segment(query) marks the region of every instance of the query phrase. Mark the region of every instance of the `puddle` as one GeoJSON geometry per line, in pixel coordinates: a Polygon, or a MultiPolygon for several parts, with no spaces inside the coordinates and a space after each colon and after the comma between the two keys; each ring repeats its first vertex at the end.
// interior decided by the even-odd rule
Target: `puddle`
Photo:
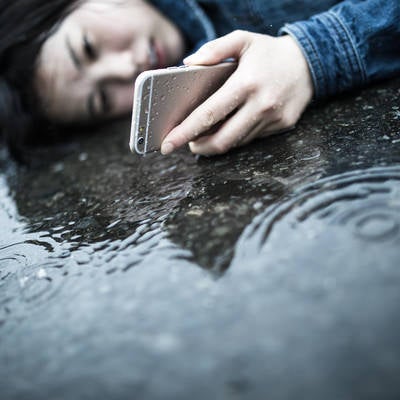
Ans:
{"type": "Polygon", "coordinates": [[[319,260],[330,254],[337,264],[338,259],[346,259],[350,263],[380,266],[387,265],[397,273],[397,259],[400,240],[400,167],[386,167],[354,171],[319,180],[295,191],[283,202],[272,206],[256,218],[246,229],[236,247],[233,265],[242,263],[257,254],[257,258],[264,258],[263,268],[277,264],[289,251],[287,245],[291,249],[314,248],[315,264],[320,264],[319,260]],[[322,247],[321,243],[328,244],[328,248],[322,247]]]}
{"type": "Polygon", "coordinates": [[[2,389],[5,398],[57,398],[62,391],[64,399],[93,398],[106,394],[107,398],[123,398],[127,391],[141,394],[140,398],[195,398],[199,398],[262,397],[267,390],[273,398],[295,397],[303,389],[308,398],[338,399],[357,385],[367,395],[370,387],[378,388],[382,399],[388,387],[398,392],[400,322],[398,316],[400,273],[398,266],[400,242],[400,147],[392,142],[399,136],[398,119],[392,108],[398,97],[398,86],[368,91],[356,99],[348,97],[311,111],[292,133],[256,142],[220,158],[196,158],[183,150],[168,158],[153,154],[143,158],[132,156],[127,149],[127,125],[117,125],[95,137],[87,137],[74,147],[74,152],[33,169],[15,166],[2,149],[0,155],[0,344],[0,381],[8,383],[2,389]],[[289,377],[282,386],[282,376],[289,377]]]}

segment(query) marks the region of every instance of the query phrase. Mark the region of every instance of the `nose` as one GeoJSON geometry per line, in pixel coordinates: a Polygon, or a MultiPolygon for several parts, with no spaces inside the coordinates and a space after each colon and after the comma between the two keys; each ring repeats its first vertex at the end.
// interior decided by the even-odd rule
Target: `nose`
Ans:
{"type": "Polygon", "coordinates": [[[99,83],[114,82],[132,82],[136,77],[140,71],[140,66],[134,60],[131,52],[125,51],[127,52],[112,53],[103,55],[96,60],[89,68],[89,73],[94,81],[99,83]]]}

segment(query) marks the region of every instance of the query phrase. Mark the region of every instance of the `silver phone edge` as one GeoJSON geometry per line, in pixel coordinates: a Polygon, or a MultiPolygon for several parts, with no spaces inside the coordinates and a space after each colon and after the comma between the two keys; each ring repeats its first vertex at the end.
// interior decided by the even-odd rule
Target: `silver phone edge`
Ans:
{"type": "Polygon", "coordinates": [[[137,146],[137,134],[139,122],[140,122],[135,116],[140,114],[141,107],[141,103],[140,99],[142,94],[142,88],[135,84],[132,114],[131,122],[131,126],[130,139],[129,143],[130,151],[133,153],[143,154],[141,150],[137,146]]]}
{"type": "MultiPolygon", "coordinates": [[[[138,147],[138,141],[139,127],[141,122],[140,118],[135,118],[136,115],[141,115],[142,103],[143,92],[145,84],[147,78],[151,77],[151,86],[153,83],[153,78],[150,71],[144,71],[137,77],[135,83],[134,88],[133,111],[132,109],[131,128],[129,145],[131,153],[136,153],[141,155],[146,154],[147,146],[148,128],[149,122],[147,119],[146,124],[145,141],[144,145],[143,150],[138,147]]],[[[150,109],[148,114],[150,116],[150,109]]],[[[149,102],[149,106],[152,104],[149,102]]]]}

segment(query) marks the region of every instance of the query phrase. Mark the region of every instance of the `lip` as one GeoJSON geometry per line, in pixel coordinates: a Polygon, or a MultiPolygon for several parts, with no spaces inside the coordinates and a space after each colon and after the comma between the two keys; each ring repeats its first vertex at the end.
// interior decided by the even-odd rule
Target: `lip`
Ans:
{"type": "Polygon", "coordinates": [[[157,61],[155,67],[158,68],[164,68],[166,65],[166,54],[163,48],[157,41],[153,40],[152,42],[152,46],[154,51],[156,55],[157,61]]]}
{"type": "Polygon", "coordinates": [[[145,69],[145,70],[154,69],[156,64],[158,64],[158,57],[155,50],[153,41],[151,40],[149,44],[148,50],[147,65],[145,69]]]}

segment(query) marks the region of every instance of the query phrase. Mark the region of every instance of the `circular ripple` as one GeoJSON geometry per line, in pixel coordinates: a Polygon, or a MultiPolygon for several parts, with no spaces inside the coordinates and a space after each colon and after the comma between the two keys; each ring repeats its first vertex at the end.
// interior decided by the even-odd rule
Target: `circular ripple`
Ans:
{"type": "Polygon", "coordinates": [[[376,242],[390,240],[398,236],[400,225],[399,215],[400,211],[399,207],[387,205],[386,201],[374,204],[370,204],[368,208],[364,209],[359,209],[348,213],[342,216],[341,221],[344,224],[349,224],[353,226],[353,232],[355,236],[367,241],[376,242]]]}
{"type": "MultiPolygon", "coordinates": [[[[400,167],[382,167],[355,171],[323,179],[299,189],[287,200],[266,210],[263,214],[258,216],[246,229],[238,242],[235,253],[235,261],[249,259],[261,252],[270,251],[274,254],[285,251],[288,255],[296,248],[310,243],[324,245],[328,250],[334,247],[353,257],[358,254],[361,259],[365,251],[369,252],[373,251],[384,260],[387,253],[400,255],[400,167]]],[[[319,249],[317,257],[323,257],[323,250],[319,249]]]]}
{"type": "Polygon", "coordinates": [[[15,254],[9,253],[7,248],[0,251],[0,329],[3,328],[13,315],[12,311],[15,305],[16,299],[19,295],[19,288],[17,274],[20,268],[25,267],[27,263],[26,256],[19,254],[15,254]]]}
{"type": "Polygon", "coordinates": [[[9,327],[14,322],[25,316],[31,315],[34,310],[49,303],[53,297],[55,297],[65,282],[64,271],[57,262],[45,261],[39,264],[31,263],[28,255],[23,253],[27,251],[23,243],[18,243],[1,248],[0,250],[0,328],[9,327]]]}
{"type": "Polygon", "coordinates": [[[56,296],[65,281],[64,272],[57,263],[46,263],[48,264],[30,265],[22,268],[18,271],[18,275],[20,299],[24,304],[24,308],[31,309],[47,303],[56,296]]]}
{"type": "Polygon", "coordinates": [[[355,225],[356,229],[356,233],[361,237],[370,240],[376,240],[388,238],[398,233],[399,229],[399,222],[391,219],[392,218],[397,218],[397,215],[389,215],[381,213],[377,213],[374,215],[368,215],[362,218],[359,218],[355,225]]]}
{"type": "Polygon", "coordinates": [[[19,269],[27,265],[27,260],[24,255],[16,254],[11,254],[5,255],[0,253],[0,307],[4,306],[10,299],[12,297],[11,292],[15,292],[16,280],[17,273],[19,269]]]}

